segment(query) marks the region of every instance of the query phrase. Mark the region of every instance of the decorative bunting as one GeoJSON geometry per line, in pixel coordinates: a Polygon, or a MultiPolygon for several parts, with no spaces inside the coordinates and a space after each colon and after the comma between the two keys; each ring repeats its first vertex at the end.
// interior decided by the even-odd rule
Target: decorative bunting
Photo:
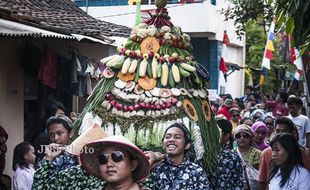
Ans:
{"type": "Polygon", "coordinates": [[[275,23],[274,20],[271,24],[267,40],[265,50],[263,59],[262,63],[262,67],[269,69],[270,69],[270,61],[273,60],[273,52],[275,51],[273,43],[274,43],[274,33],[275,23]]]}

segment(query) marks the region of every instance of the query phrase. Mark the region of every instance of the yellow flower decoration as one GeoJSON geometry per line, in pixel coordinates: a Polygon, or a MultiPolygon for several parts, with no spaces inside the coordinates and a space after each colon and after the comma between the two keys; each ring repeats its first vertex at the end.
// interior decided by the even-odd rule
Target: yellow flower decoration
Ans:
{"type": "Polygon", "coordinates": [[[135,4],[133,3],[139,4],[137,3],[141,3],[141,0],[128,0],[128,4],[131,5],[135,4]]]}

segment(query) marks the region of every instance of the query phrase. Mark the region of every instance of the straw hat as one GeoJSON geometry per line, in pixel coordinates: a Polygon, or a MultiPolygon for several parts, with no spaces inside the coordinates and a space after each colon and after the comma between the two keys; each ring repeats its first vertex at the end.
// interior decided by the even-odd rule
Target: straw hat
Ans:
{"type": "Polygon", "coordinates": [[[104,138],[108,137],[108,136],[99,125],[95,123],[70,144],[66,149],[67,152],[74,155],[79,156],[80,154],[83,150],[84,145],[91,142],[104,138]]]}
{"type": "Polygon", "coordinates": [[[87,152],[88,151],[83,151],[80,156],[82,165],[85,170],[92,175],[98,177],[98,178],[102,178],[99,170],[98,156],[102,151],[104,148],[109,147],[118,147],[123,149],[127,151],[130,155],[130,156],[138,161],[138,165],[137,167],[133,172],[133,177],[134,181],[138,182],[144,179],[148,174],[150,170],[150,166],[148,160],[142,151],[134,144],[122,136],[109,136],[111,137],[104,138],[85,145],[83,148],[85,150],[90,150],[87,152]]]}

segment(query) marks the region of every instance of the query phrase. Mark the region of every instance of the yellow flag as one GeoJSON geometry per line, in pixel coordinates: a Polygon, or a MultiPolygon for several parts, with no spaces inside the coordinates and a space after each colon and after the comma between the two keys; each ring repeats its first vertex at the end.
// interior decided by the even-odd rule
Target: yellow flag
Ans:
{"type": "Polygon", "coordinates": [[[272,51],[276,50],[274,48],[273,42],[270,40],[268,40],[267,49],[271,51],[272,51]]]}

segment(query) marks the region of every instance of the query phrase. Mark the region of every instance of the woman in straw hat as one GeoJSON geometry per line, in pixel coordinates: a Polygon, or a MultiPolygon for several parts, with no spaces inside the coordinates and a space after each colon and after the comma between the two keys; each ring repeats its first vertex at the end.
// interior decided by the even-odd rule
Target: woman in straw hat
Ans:
{"type": "Polygon", "coordinates": [[[44,164],[36,171],[34,180],[33,189],[67,189],[65,190],[74,189],[94,189],[111,190],[115,189],[122,190],[144,190],[149,189],[138,183],[141,181],[148,175],[150,168],[149,162],[147,158],[144,154],[138,147],[122,136],[112,136],[86,144],[83,148],[80,157],[82,165],[80,166],[74,166],[62,171],[58,173],[51,173],[52,166],[49,162],[60,152],[64,150],[58,147],[57,151],[48,150],[46,154],[46,159],[44,164]]]}

